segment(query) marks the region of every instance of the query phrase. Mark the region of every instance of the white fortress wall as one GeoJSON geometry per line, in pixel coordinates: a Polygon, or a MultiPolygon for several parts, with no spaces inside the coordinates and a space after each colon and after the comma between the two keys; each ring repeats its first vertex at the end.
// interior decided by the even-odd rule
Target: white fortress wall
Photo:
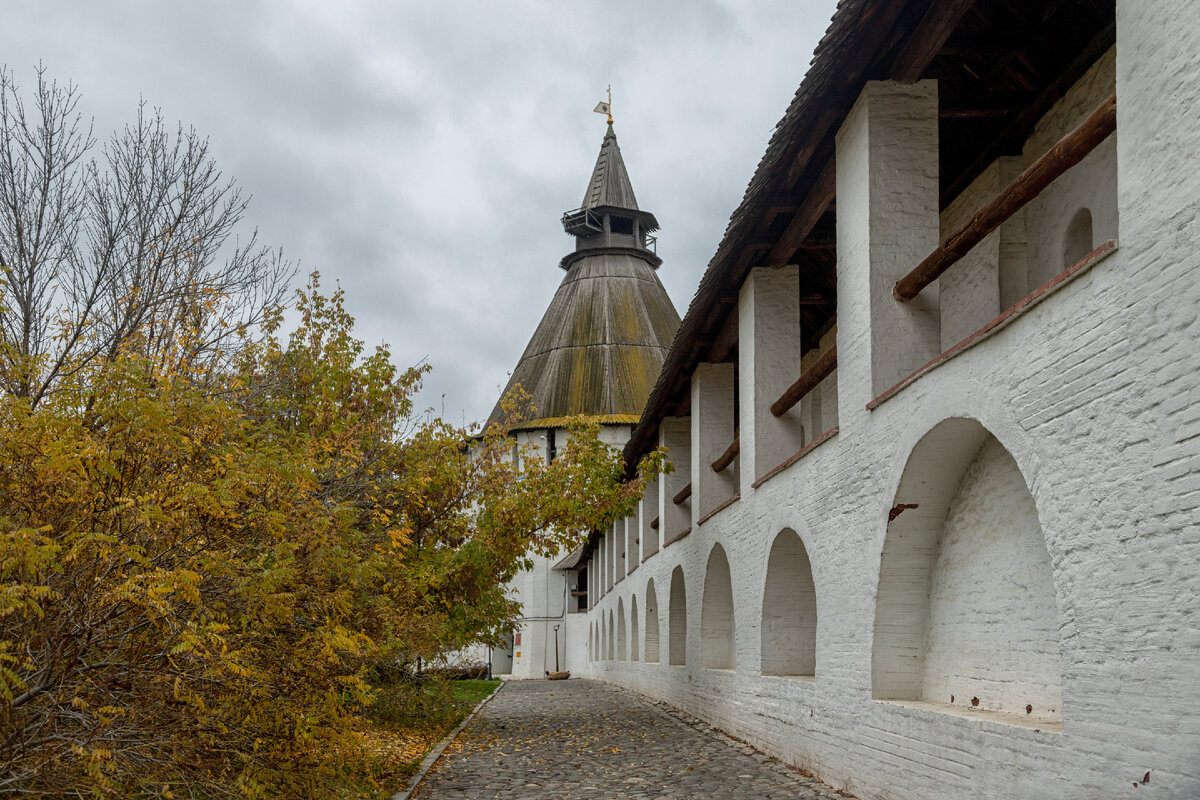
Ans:
{"type": "MultiPolygon", "coordinates": [[[[955,222],[1010,179],[1019,163],[999,161],[940,216],[928,159],[936,153],[936,86],[871,83],[838,136],[839,320],[835,434],[765,481],[753,431],[770,429],[744,399],[779,380],[754,375],[754,364],[787,363],[782,356],[741,350],[740,498],[704,518],[732,488],[694,474],[727,445],[704,432],[730,433],[721,399],[728,379],[714,370],[698,371],[692,397],[721,415],[720,424],[664,419],[662,437],[690,466],[658,483],[661,549],[595,601],[589,619],[601,623],[638,600],[641,660],[617,660],[605,651],[588,662],[587,674],[659,697],[863,798],[1086,798],[1124,796],[1147,772],[1162,797],[1200,796],[1200,424],[1200,170],[1199,3],[1117,4],[1117,44],[1043,120],[1024,151],[1033,159],[1117,86],[1119,132],[908,307],[890,300],[890,283],[917,263],[955,222]],[[946,351],[1063,268],[1082,238],[1077,212],[1088,208],[1092,247],[1114,238],[1120,246],[999,328],[880,401],[886,390],[940,352],[946,351]],[[678,506],[670,500],[688,481],[710,493],[678,506]]],[[[740,331],[756,345],[753,326],[743,317],[740,331]]]]}

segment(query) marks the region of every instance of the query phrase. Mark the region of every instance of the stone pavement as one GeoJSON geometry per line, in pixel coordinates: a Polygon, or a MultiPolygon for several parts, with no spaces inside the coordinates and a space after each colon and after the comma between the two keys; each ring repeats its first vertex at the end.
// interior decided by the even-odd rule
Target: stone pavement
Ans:
{"type": "Polygon", "coordinates": [[[698,720],[631,692],[588,679],[561,681],[510,681],[456,739],[413,795],[414,800],[520,800],[637,798],[643,800],[689,800],[693,798],[727,798],[731,800],[829,800],[845,797],[810,777],[717,732],[698,720]]]}

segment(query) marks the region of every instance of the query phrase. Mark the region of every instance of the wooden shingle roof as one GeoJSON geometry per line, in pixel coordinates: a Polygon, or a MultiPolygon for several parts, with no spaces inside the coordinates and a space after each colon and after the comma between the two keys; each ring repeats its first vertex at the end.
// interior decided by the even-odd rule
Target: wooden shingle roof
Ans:
{"type": "MultiPolygon", "coordinates": [[[[596,246],[595,241],[562,260],[567,272],[512,374],[504,394],[519,384],[532,398],[534,414],[518,428],[562,427],[570,416],[587,415],[609,424],[635,424],[639,418],[679,325],[679,316],[655,271],[661,261],[641,243],[634,246],[596,246]]],[[[584,200],[584,208],[632,211],[652,222],[653,216],[638,209],[629,177],[611,125],[606,133],[584,200]]],[[[489,423],[501,421],[499,403],[489,417],[489,423]]]]}
{"type": "MultiPolygon", "coordinates": [[[[590,255],[572,264],[513,372],[504,393],[518,384],[532,396],[536,417],[519,427],[553,427],[552,420],[562,424],[563,418],[581,414],[601,417],[605,423],[636,423],[660,370],[680,319],[651,264],[633,254],[613,252],[590,255]]],[[[499,421],[498,406],[489,421],[499,421]]]]}
{"type": "Polygon", "coordinates": [[[608,128],[587,189],[581,207],[585,209],[603,207],[607,206],[632,210],[637,210],[638,206],[630,179],[621,155],[614,130],[611,123],[608,128]]]}

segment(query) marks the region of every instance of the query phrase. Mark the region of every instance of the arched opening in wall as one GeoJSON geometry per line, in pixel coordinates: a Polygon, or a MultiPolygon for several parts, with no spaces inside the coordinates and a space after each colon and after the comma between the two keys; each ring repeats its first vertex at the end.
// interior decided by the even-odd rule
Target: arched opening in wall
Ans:
{"type": "Polygon", "coordinates": [[[630,661],[637,661],[639,658],[639,626],[638,609],[636,595],[631,595],[630,616],[630,661]]]}
{"type": "Polygon", "coordinates": [[[724,549],[718,544],[713,547],[708,560],[703,590],[701,615],[701,667],[709,669],[733,669],[735,665],[734,652],[734,619],[733,600],[729,567],[724,549]]]}
{"type": "Polygon", "coordinates": [[[598,652],[597,659],[601,661],[605,660],[606,656],[605,644],[607,640],[606,637],[606,624],[602,613],[601,615],[599,629],[598,652]]]}
{"type": "Polygon", "coordinates": [[[687,610],[686,593],[682,568],[678,565],[672,572],[669,602],[669,624],[668,635],[669,665],[686,665],[687,635],[687,610]]]}
{"type": "Polygon", "coordinates": [[[801,538],[792,529],[785,529],[776,537],[769,555],[762,612],[761,641],[762,674],[767,675],[792,676],[815,676],[815,666],[817,618],[816,594],[809,557],[801,538]]]}
{"type": "Polygon", "coordinates": [[[609,613],[608,624],[607,655],[607,660],[611,661],[615,659],[615,628],[613,614],[611,609],[609,613]]]}
{"type": "Polygon", "coordinates": [[[644,659],[646,663],[659,663],[660,659],[659,645],[660,641],[657,601],[654,581],[651,577],[647,584],[645,602],[646,615],[644,659]]]}
{"type": "Polygon", "coordinates": [[[623,598],[619,598],[617,612],[617,660],[623,661],[627,661],[627,631],[625,611],[623,603],[623,598]]]}
{"type": "Polygon", "coordinates": [[[1052,568],[1032,496],[1015,460],[998,440],[974,419],[956,418],[943,421],[923,437],[910,456],[896,494],[881,559],[872,655],[872,690],[874,698],[983,709],[1052,721],[1061,720],[1061,657],[1058,618],[1052,568]]]}
{"type": "Polygon", "coordinates": [[[588,629],[587,646],[587,656],[589,662],[595,659],[593,650],[594,644],[594,630],[592,625],[589,625],[588,629]]]}
{"type": "Polygon", "coordinates": [[[1082,259],[1094,249],[1092,213],[1085,207],[1079,209],[1067,227],[1064,234],[1062,267],[1066,268],[1073,265],[1082,259]]]}

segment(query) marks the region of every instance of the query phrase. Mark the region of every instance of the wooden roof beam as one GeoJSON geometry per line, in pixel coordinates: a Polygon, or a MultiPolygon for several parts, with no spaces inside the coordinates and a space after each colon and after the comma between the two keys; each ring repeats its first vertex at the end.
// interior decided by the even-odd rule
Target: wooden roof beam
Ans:
{"type": "Polygon", "coordinates": [[[953,118],[992,117],[1014,115],[1021,112],[1036,96],[1030,92],[1006,91],[992,91],[994,92],[954,93],[939,92],[939,104],[938,113],[941,118],[953,118]]]}
{"type": "Polygon", "coordinates": [[[952,32],[956,29],[967,11],[973,6],[974,0],[936,0],[931,4],[893,63],[891,75],[894,80],[904,83],[912,83],[920,80],[926,69],[940,51],[952,32]]]}
{"type": "Polygon", "coordinates": [[[1115,22],[1108,25],[1094,37],[1074,59],[1034,99],[991,143],[987,145],[971,164],[942,192],[940,204],[944,207],[961,193],[985,169],[1000,156],[1017,152],[1038,121],[1115,41],[1115,22]]]}
{"type": "Polygon", "coordinates": [[[836,303],[836,297],[830,294],[820,293],[800,293],[798,301],[800,305],[827,305],[836,303]]]}
{"type": "Polygon", "coordinates": [[[826,210],[836,191],[836,158],[830,158],[826,162],[807,195],[803,204],[773,247],[766,260],[768,266],[783,266],[789,263],[792,255],[803,243],[826,210]]]}

